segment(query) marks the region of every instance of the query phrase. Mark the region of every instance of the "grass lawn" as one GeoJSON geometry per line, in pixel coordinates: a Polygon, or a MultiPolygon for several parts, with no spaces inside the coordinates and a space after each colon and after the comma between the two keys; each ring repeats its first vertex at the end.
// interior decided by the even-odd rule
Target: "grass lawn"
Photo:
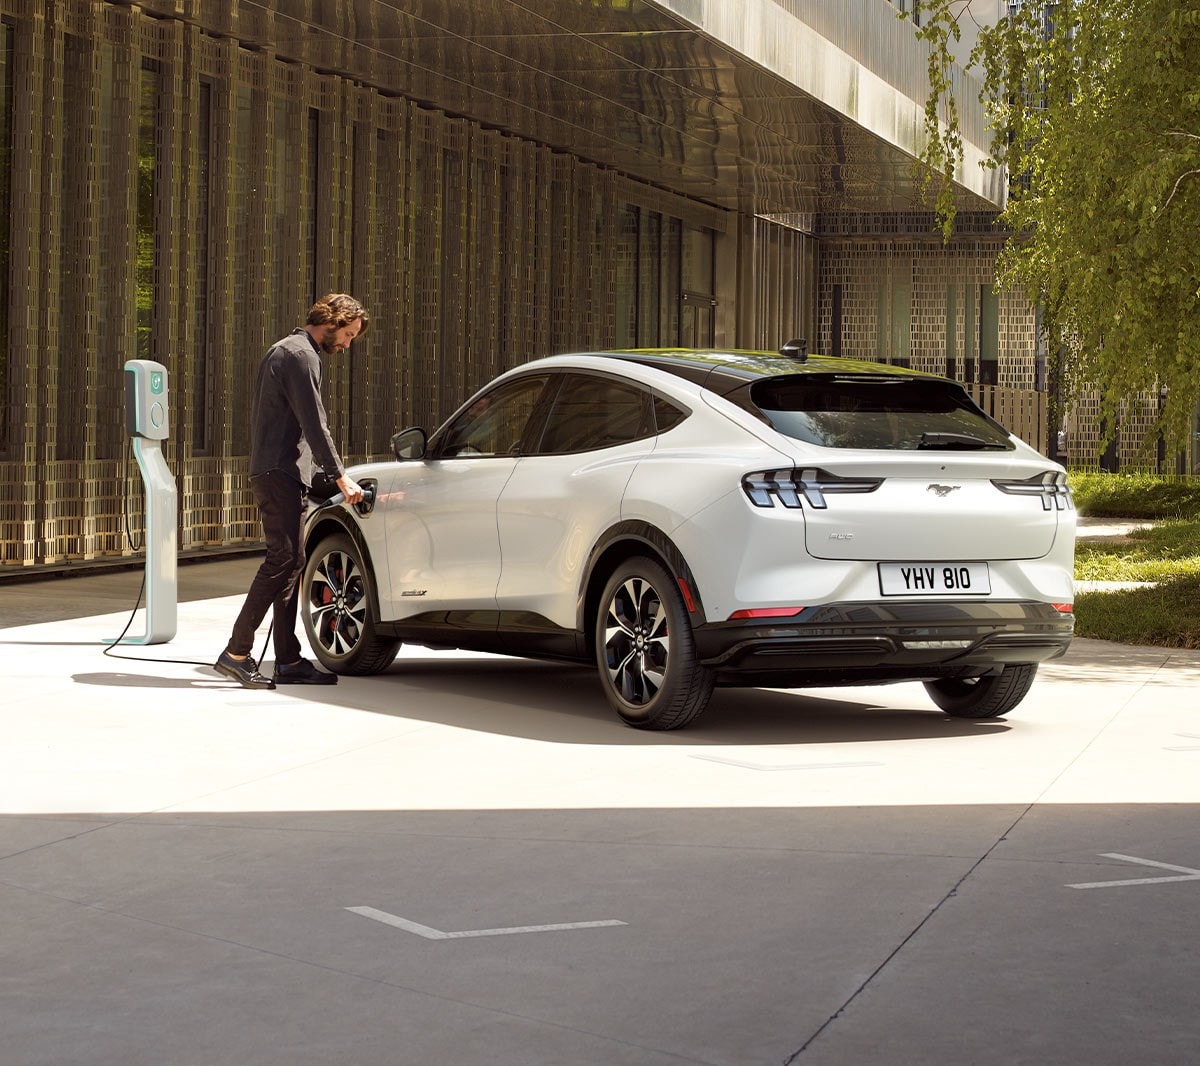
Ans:
{"type": "Polygon", "coordinates": [[[1200,479],[1166,479],[1145,475],[1119,475],[1074,471],[1070,476],[1077,507],[1083,515],[1157,520],[1154,528],[1132,531],[1127,537],[1076,543],[1075,576],[1078,581],[1158,581],[1157,587],[1125,591],[1081,593],[1075,601],[1076,636],[1126,643],[1191,649],[1200,648],[1200,479]]]}
{"type": "Polygon", "coordinates": [[[1077,580],[1128,581],[1165,581],[1175,578],[1200,576],[1200,519],[1176,519],[1164,519],[1151,528],[1133,530],[1127,536],[1077,542],[1075,557],[1075,576],[1077,580]]]}
{"type": "Polygon", "coordinates": [[[1153,588],[1079,594],[1075,600],[1076,636],[1131,644],[1192,649],[1200,648],[1200,576],[1173,579],[1153,588]]]}

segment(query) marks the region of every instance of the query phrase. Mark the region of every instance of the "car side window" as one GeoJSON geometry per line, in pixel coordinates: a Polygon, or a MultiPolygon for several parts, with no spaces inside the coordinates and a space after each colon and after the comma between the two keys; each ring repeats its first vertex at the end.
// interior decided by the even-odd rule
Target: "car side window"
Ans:
{"type": "Polygon", "coordinates": [[[686,418],[690,412],[681,408],[661,397],[655,396],[654,401],[655,427],[657,433],[663,433],[673,428],[686,418]]]}
{"type": "Polygon", "coordinates": [[[448,428],[438,458],[510,456],[517,453],[530,419],[536,408],[547,380],[545,376],[526,376],[502,384],[479,397],[457,416],[448,428]]]}
{"type": "Polygon", "coordinates": [[[651,436],[654,432],[649,393],[633,384],[594,374],[569,374],[560,389],[550,412],[537,453],[542,454],[559,454],[599,449],[651,436]]]}

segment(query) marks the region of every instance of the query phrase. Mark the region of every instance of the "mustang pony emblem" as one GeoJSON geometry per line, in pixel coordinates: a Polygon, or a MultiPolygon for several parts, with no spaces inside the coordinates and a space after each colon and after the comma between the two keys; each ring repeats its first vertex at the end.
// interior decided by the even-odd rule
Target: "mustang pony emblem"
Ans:
{"type": "Polygon", "coordinates": [[[927,491],[932,491],[940,498],[944,498],[954,491],[962,487],[957,485],[945,485],[934,483],[927,486],[927,491]]]}

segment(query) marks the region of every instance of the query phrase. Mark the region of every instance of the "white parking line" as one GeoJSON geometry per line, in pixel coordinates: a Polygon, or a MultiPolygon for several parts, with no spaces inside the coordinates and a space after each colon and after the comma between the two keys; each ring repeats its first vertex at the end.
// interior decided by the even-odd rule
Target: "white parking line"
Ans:
{"type": "Polygon", "coordinates": [[[1117,853],[1105,853],[1101,856],[1156,868],[1177,871],[1185,876],[1178,876],[1070,884],[1065,887],[1084,889],[1131,886],[1200,880],[1200,870],[1130,856],[1117,853]]]}
{"type": "Polygon", "coordinates": [[[459,939],[529,933],[572,930],[627,925],[623,921],[611,920],[515,927],[458,931],[441,931],[374,908],[361,906],[345,908],[346,910],[431,940],[459,939]]]}

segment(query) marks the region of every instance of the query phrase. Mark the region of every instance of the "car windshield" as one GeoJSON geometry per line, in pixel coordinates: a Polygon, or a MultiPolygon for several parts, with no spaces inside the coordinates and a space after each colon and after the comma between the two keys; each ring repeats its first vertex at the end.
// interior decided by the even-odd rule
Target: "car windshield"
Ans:
{"type": "Polygon", "coordinates": [[[812,374],[759,380],[750,386],[750,398],[754,407],[774,429],[799,440],[827,447],[900,450],[1010,450],[1015,448],[1006,431],[982,412],[961,387],[953,382],[916,377],[825,375],[812,374]]]}

